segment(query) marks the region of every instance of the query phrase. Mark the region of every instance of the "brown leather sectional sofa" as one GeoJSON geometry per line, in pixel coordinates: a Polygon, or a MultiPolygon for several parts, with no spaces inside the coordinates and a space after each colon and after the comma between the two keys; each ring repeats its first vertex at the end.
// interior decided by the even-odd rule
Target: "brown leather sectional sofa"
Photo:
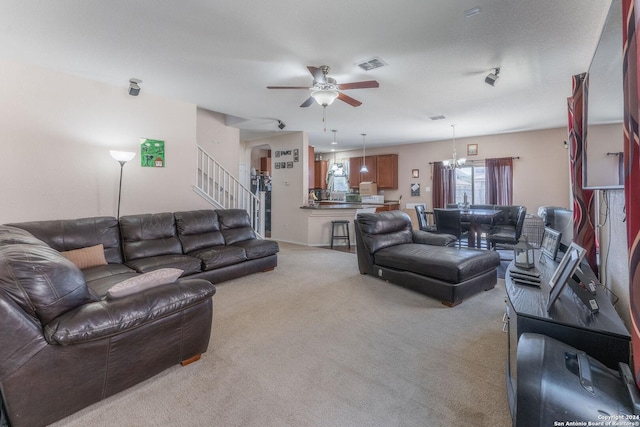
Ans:
{"type": "Polygon", "coordinates": [[[214,283],[273,268],[277,265],[277,242],[257,239],[251,228],[247,212],[242,210],[201,210],[184,212],[123,216],[119,219],[104,217],[19,223],[0,226],[0,311],[2,318],[0,333],[0,389],[4,403],[2,414],[13,427],[46,425],[149,378],[173,365],[197,360],[208,348],[212,324],[212,298],[215,293],[214,283]],[[115,284],[164,267],[183,269],[182,277],[175,281],[114,299],[107,297],[107,292],[115,284]],[[103,245],[105,263],[81,269],[60,252],[103,245]]]}
{"type": "Polygon", "coordinates": [[[454,306],[480,291],[492,289],[497,281],[497,268],[500,263],[499,254],[494,251],[450,247],[456,243],[456,237],[448,234],[440,234],[419,230],[413,230],[410,217],[402,211],[358,214],[354,221],[357,246],[358,265],[361,274],[367,274],[407,288],[440,300],[445,305],[454,306]]]}

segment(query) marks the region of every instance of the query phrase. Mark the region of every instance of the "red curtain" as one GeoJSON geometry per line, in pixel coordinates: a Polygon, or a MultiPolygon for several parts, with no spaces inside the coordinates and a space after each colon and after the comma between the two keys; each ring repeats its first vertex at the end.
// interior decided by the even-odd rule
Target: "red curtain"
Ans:
{"type": "Polygon", "coordinates": [[[486,204],[503,205],[512,205],[513,195],[513,159],[510,157],[506,158],[498,158],[486,159],[485,163],[486,183],[486,204]]]}
{"type": "Polygon", "coordinates": [[[569,143],[571,167],[570,174],[573,197],[573,241],[586,250],[585,258],[594,272],[598,271],[597,265],[595,232],[590,215],[595,191],[583,189],[583,164],[582,160],[583,144],[583,96],[585,96],[585,73],[572,77],[573,94],[568,100],[568,119],[569,143]]]}
{"type": "Polygon", "coordinates": [[[433,208],[444,208],[449,203],[455,203],[455,170],[450,170],[444,167],[442,162],[434,162],[432,172],[432,202],[433,208]]]}
{"type": "Polygon", "coordinates": [[[629,289],[632,347],[634,356],[634,372],[637,384],[640,388],[640,236],[640,198],[637,193],[640,186],[640,158],[639,145],[640,133],[638,128],[640,114],[638,105],[640,97],[638,90],[638,83],[640,79],[638,63],[638,42],[636,32],[638,20],[635,10],[640,0],[623,0],[623,78],[624,100],[624,158],[625,164],[624,173],[626,221],[629,256],[629,289]]]}

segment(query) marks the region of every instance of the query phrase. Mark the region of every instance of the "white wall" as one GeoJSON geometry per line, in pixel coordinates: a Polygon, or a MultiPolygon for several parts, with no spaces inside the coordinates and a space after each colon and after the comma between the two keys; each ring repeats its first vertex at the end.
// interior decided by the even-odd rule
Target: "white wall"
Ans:
{"type": "Polygon", "coordinates": [[[239,136],[239,129],[231,127],[225,125],[225,117],[223,114],[200,108],[197,108],[197,143],[220,163],[224,166],[227,171],[237,178],[239,177],[239,163],[238,161],[240,153],[239,136]]]}
{"type": "Polygon", "coordinates": [[[126,83],[121,87],[94,82],[65,74],[0,59],[2,74],[0,81],[0,121],[0,155],[2,159],[0,195],[0,223],[106,215],[116,216],[117,195],[120,166],[109,154],[110,149],[136,151],[136,157],[124,167],[121,214],[183,210],[209,206],[191,191],[195,175],[196,105],[150,95],[143,89],[138,97],[128,96],[126,83]],[[141,168],[140,163],[139,138],[164,139],[166,150],[166,168],[141,168]]]}
{"type": "Polygon", "coordinates": [[[244,161],[251,163],[251,157],[254,146],[262,148],[267,145],[271,149],[272,203],[271,238],[278,240],[296,243],[307,244],[307,228],[306,217],[300,208],[308,201],[308,141],[307,134],[303,132],[283,132],[277,136],[244,143],[244,161]],[[299,150],[299,161],[293,161],[293,155],[276,157],[276,152],[291,150],[292,154],[295,149],[299,150]],[[275,169],[274,162],[293,162],[293,168],[275,169]]]}

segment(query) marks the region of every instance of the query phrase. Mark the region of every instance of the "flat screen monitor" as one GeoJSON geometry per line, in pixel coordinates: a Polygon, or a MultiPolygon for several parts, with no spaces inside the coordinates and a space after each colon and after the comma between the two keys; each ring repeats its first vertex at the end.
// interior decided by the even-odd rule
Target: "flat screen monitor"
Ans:
{"type": "Polygon", "coordinates": [[[572,242],[568,248],[553,274],[549,282],[551,288],[547,308],[548,313],[561,293],[569,278],[571,278],[579,264],[585,256],[586,250],[578,245],[572,242]]]}

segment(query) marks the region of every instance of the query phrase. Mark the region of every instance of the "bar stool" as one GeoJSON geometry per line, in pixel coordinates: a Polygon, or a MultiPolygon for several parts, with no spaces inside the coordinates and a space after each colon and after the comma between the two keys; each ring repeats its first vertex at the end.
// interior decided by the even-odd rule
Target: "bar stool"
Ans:
{"type": "Polygon", "coordinates": [[[348,244],[348,249],[350,249],[349,220],[335,220],[331,222],[332,226],[331,233],[331,244],[330,246],[333,250],[334,239],[346,239],[348,244]],[[343,233],[345,230],[346,225],[346,234],[338,235],[335,234],[336,230],[336,226],[343,226],[342,231],[343,233]]]}

